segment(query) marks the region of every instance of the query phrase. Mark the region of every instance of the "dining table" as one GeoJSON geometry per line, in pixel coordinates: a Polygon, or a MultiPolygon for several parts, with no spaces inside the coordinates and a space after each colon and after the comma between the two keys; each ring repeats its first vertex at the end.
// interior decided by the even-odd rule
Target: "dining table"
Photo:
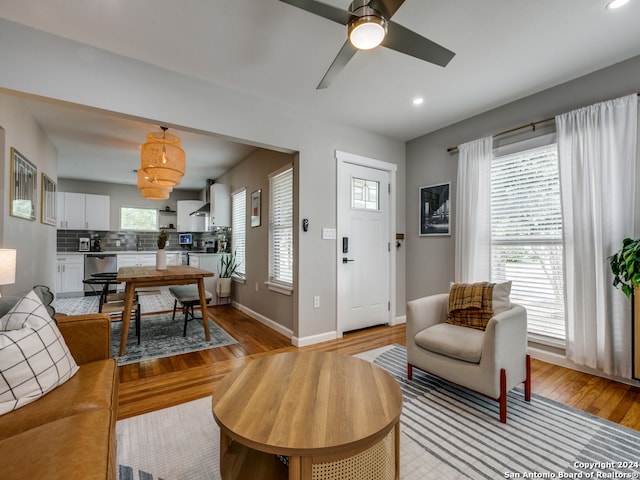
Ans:
{"type": "Polygon", "coordinates": [[[116,277],[118,283],[125,283],[125,303],[122,318],[123,323],[122,327],[119,351],[119,357],[125,354],[131,315],[131,311],[134,300],[136,288],[193,284],[197,284],[198,294],[200,301],[205,340],[209,342],[211,338],[208,321],[210,316],[207,307],[204,278],[215,276],[212,272],[184,265],[168,266],[164,270],[159,270],[154,266],[145,266],[123,267],[119,268],[116,277]]]}

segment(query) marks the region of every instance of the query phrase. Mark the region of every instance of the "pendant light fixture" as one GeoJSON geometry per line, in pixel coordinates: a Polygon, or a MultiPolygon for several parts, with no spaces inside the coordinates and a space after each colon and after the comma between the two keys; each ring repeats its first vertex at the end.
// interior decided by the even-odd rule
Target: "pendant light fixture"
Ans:
{"type": "Polygon", "coordinates": [[[152,200],[164,200],[169,199],[171,193],[174,187],[166,186],[165,187],[156,185],[150,181],[142,170],[137,170],[137,186],[143,197],[152,200]]]}
{"type": "Polygon", "coordinates": [[[147,142],[141,146],[141,166],[140,171],[142,171],[146,179],[157,187],[172,187],[178,185],[185,172],[186,160],[184,151],[180,146],[180,140],[177,136],[166,133],[167,127],[161,127],[162,132],[152,132],[147,135],[147,142]]]}

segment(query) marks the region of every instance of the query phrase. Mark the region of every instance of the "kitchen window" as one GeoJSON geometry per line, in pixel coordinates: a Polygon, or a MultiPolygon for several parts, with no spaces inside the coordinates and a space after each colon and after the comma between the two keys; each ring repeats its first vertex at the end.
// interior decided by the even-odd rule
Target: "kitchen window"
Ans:
{"type": "Polygon", "coordinates": [[[293,169],[290,165],[273,173],[269,177],[270,204],[269,215],[269,280],[267,284],[270,289],[285,294],[291,294],[293,287],[294,254],[293,249],[293,169]]]}
{"type": "Polygon", "coordinates": [[[158,210],[156,209],[136,207],[121,207],[120,212],[120,230],[156,231],[158,230],[158,210]]]}
{"type": "Polygon", "coordinates": [[[232,234],[232,252],[234,252],[239,266],[236,270],[235,275],[241,277],[245,277],[246,272],[246,268],[245,264],[246,260],[246,189],[242,189],[232,194],[232,216],[231,220],[232,234]]]}
{"type": "Polygon", "coordinates": [[[561,211],[557,144],[553,143],[503,155],[497,151],[491,165],[491,178],[492,282],[512,280],[511,300],[527,308],[528,329],[530,337],[544,343],[561,346],[565,344],[565,323],[562,210],[561,211]]]}

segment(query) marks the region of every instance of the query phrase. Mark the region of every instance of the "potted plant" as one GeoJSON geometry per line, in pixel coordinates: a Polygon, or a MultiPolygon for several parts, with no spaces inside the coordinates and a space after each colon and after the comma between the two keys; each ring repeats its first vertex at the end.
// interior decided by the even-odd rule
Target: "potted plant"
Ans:
{"type": "Polygon", "coordinates": [[[633,359],[632,363],[633,369],[633,378],[640,379],[640,291],[637,290],[640,285],[640,239],[634,240],[630,238],[625,238],[621,249],[609,258],[612,273],[614,274],[613,286],[622,290],[627,297],[633,298],[632,311],[633,311],[632,322],[632,351],[633,359]]]}
{"type": "Polygon", "coordinates": [[[640,285],[640,239],[636,240],[629,238],[624,238],[621,250],[609,257],[611,270],[614,276],[613,286],[621,289],[629,299],[632,296],[634,289],[640,285]]]}
{"type": "Polygon", "coordinates": [[[218,272],[219,277],[216,286],[216,293],[218,297],[225,298],[231,296],[231,278],[235,273],[240,265],[238,261],[236,252],[229,254],[225,254],[221,256],[218,272]]]}
{"type": "Polygon", "coordinates": [[[156,270],[166,270],[167,266],[166,253],[164,249],[167,243],[168,237],[167,230],[161,229],[157,239],[157,243],[158,249],[156,253],[156,270]]]}

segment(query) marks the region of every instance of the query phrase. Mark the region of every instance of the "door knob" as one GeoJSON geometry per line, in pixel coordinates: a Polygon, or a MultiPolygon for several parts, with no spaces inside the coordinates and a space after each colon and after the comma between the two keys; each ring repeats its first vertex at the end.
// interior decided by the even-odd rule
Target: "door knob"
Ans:
{"type": "Polygon", "coordinates": [[[343,257],[342,259],[342,263],[346,263],[345,264],[349,262],[353,262],[355,260],[351,259],[346,258],[348,257],[343,257]]]}

